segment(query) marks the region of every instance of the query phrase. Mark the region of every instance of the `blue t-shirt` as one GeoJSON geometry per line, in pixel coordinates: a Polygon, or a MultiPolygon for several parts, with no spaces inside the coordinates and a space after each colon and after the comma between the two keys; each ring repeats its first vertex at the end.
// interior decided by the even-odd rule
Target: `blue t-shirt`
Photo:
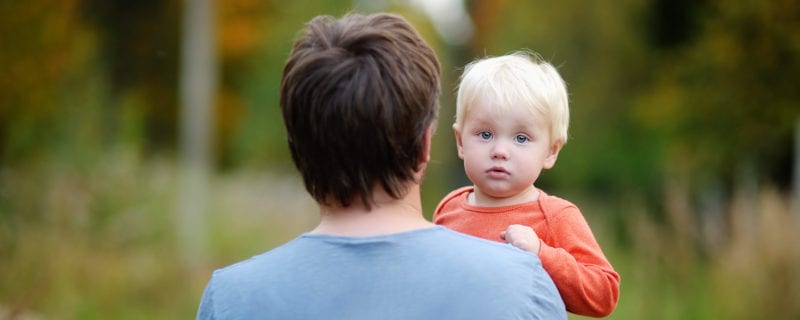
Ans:
{"type": "Polygon", "coordinates": [[[197,319],[566,319],[565,307],[553,283],[536,256],[509,245],[491,242],[455,232],[440,226],[383,236],[363,237],[350,237],[304,234],[281,246],[252,258],[215,271],[204,292],[197,315],[197,319]]]}

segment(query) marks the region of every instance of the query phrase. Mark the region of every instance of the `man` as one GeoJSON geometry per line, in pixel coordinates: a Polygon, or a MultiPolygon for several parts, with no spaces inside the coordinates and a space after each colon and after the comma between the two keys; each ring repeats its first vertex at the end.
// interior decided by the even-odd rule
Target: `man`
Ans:
{"type": "Polygon", "coordinates": [[[440,88],[440,65],[433,51],[404,18],[388,14],[359,15],[351,13],[338,20],[328,16],[316,17],[306,24],[305,34],[296,41],[283,71],[280,102],[292,158],[303,178],[307,191],[319,203],[321,219],[316,228],[273,250],[214,272],[207,286],[198,310],[199,319],[567,319],[564,306],[552,282],[535,256],[513,247],[460,234],[428,222],[421,212],[420,183],[430,158],[431,140],[437,117],[440,88]]]}

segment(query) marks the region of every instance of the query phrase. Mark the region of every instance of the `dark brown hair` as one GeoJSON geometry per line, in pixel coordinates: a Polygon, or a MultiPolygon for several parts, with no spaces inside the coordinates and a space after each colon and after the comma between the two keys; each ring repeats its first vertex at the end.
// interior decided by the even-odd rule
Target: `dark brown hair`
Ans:
{"type": "Polygon", "coordinates": [[[433,51],[410,24],[402,17],[390,14],[375,14],[371,15],[349,14],[337,20],[329,16],[317,16],[306,24],[304,33],[295,43],[283,71],[280,101],[292,159],[303,177],[306,188],[315,200],[323,205],[348,206],[359,200],[369,209],[373,203],[372,189],[379,185],[392,197],[399,198],[403,196],[416,171],[420,169],[425,131],[437,119],[440,88],[440,65],[433,51]]]}

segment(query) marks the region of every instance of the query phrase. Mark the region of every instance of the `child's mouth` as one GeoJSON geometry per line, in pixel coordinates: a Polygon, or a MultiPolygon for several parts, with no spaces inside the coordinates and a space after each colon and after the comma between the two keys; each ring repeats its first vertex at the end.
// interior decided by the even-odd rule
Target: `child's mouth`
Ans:
{"type": "Polygon", "coordinates": [[[505,168],[501,167],[493,167],[486,171],[488,175],[493,178],[502,178],[506,177],[510,174],[509,173],[505,168]]]}

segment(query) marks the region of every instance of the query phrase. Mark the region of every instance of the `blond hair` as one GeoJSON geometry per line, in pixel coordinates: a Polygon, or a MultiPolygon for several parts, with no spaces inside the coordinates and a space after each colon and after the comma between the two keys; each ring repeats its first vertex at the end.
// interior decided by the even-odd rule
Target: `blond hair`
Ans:
{"type": "Polygon", "coordinates": [[[455,126],[460,129],[471,105],[480,98],[493,99],[498,112],[502,112],[514,106],[525,106],[532,114],[544,117],[549,125],[549,131],[552,145],[558,142],[563,144],[567,142],[569,119],[569,109],[566,85],[554,66],[546,62],[537,54],[525,51],[517,51],[506,55],[495,57],[488,57],[476,60],[467,65],[461,77],[457,95],[455,126]]]}

